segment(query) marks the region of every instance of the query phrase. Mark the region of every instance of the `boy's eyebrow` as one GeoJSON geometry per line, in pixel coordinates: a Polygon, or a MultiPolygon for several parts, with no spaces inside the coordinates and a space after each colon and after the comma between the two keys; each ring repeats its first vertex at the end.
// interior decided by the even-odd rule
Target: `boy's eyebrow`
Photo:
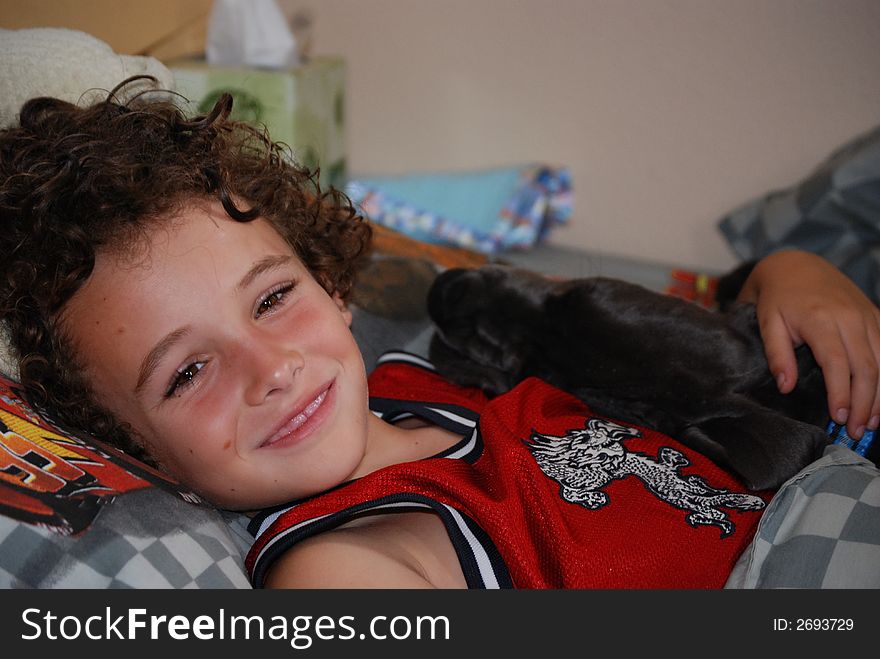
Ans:
{"type": "Polygon", "coordinates": [[[241,279],[238,283],[236,288],[238,292],[244,289],[252,283],[257,277],[266,272],[289,263],[293,258],[289,255],[270,255],[256,262],[241,279]]]}
{"type": "Polygon", "coordinates": [[[173,345],[187,334],[190,330],[187,326],[173,331],[168,334],[153,347],[143,360],[140,367],[138,380],[134,391],[138,395],[150,378],[163,357],[173,345]]]}

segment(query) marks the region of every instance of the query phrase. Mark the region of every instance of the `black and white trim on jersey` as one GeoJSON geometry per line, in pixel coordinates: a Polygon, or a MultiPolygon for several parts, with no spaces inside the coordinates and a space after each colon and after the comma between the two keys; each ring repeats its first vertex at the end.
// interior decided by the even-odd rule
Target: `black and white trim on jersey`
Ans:
{"type": "Polygon", "coordinates": [[[422,368],[432,373],[436,372],[434,365],[429,361],[415,354],[399,350],[397,351],[388,351],[382,354],[378,359],[376,363],[376,367],[384,364],[393,363],[403,363],[422,368]]]}
{"type": "MultiPolygon", "coordinates": [[[[460,405],[430,402],[404,400],[393,398],[371,397],[369,403],[371,411],[382,420],[393,424],[412,417],[419,417],[445,430],[463,436],[463,440],[435,457],[452,457],[463,460],[471,464],[477,460],[482,452],[482,439],[476,430],[479,419],[479,413],[460,405]]],[[[379,358],[377,365],[393,363],[402,363],[434,372],[433,364],[420,357],[406,352],[396,351],[385,353],[379,358]]]]}
{"type": "Polygon", "coordinates": [[[478,415],[474,412],[458,405],[431,403],[374,397],[370,399],[371,410],[380,418],[389,423],[397,423],[406,418],[419,417],[443,429],[463,437],[461,441],[434,457],[455,457],[473,463],[482,453],[482,441],[477,431],[478,415]],[[467,446],[467,451],[461,452],[467,446]]]}
{"type": "MultiPolygon", "coordinates": [[[[486,533],[468,516],[448,505],[415,493],[399,493],[385,496],[349,507],[334,513],[303,521],[296,525],[283,530],[267,542],[255,560],[252,579],[255,588],[263,587],[267,571],[277,558],[295,544],[306,538],[332,529],[355,519],[369,515],[432,510],[440,517],[446,528],[460,563],[468,588],[487,589],[512,588],[512,581],[500,553],[486,533]]],[[[277,518],[291,507],[272,512],[265,512],[252,520],[249,529],[256,538],[268,529],[277,518]]]]}

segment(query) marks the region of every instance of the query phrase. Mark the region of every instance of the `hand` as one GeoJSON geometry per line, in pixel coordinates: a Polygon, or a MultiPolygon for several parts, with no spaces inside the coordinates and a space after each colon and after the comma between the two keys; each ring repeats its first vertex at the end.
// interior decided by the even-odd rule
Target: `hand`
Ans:
{"type": "Polygon", "coordinates": [[[865,429],[876,429],[880,423],[880,389],[877,384],[880,371],[880,311],[853,282],[826,260],[812,253],[797,251],[784,251],[767,256],[757,264],[744,285],[737,300],[755,303],[761,333],[769,366],[781,393],[790,393],[797,382],[797,371],[794,348],[804,343],[809,346],[824,375],[830,416],[839,423],[846,423],[848,435],[859,439],[865,429]]]}

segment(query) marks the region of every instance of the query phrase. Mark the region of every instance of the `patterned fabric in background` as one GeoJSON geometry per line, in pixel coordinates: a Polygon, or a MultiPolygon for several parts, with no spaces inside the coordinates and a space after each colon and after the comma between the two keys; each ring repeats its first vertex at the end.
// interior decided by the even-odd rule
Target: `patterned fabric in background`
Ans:
{"type": "Polygon", "coordinates": [[[716,294],[718,283],[718,277],[704,273],[681,269],[671,269],[670,274],[670,281],[663,291],[667,294],[694,302],[702,307],[713,310],[717,307],[716,294]]]}
{"type": "Polygon", "coordinates": [[[346,190],[351,199],[372,221],[422,241],[438,244],[454,245],[489,254],[511,249],[528,249],[543,240],[554,227],[567,222],[572,210],[572,197],[570,173],[566,168],[555,168],[544,165],[527,166],[458,173],[411,175],[396,177],[355,178],[349,182],[346,190]]]}
{"type": "Polygon", "coordinates": [[[821,255],[833,263],[855,282],[876,303],[880,303],[880,125],[841,147],[815,169],[811,175],[790,188],[774,191],[733,211],[720,221],[719,228],[737,255],[745,260],[756,260],[783,248],[798,248],[821,255]]]}

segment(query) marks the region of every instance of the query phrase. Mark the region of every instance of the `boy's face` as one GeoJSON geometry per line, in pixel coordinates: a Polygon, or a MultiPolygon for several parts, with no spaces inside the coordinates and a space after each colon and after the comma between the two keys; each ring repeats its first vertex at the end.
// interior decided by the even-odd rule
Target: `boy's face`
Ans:
{"type": "Polygon", "coordinates": [[[262,507],[313,494],[350,478],[365,456],[368,411],[365,366],[349,328],[351,317],[341,300],[323,290],[273,227],[263,219],[241,224],[231,220],[217,203],[188,208],[147,235],[147,249],[129,257],[99,252],[92,277],[65,307],[62,318],[101,403],[135,430],[147,449],[168,472],[220,506],[242,509],[262,507]]]}

